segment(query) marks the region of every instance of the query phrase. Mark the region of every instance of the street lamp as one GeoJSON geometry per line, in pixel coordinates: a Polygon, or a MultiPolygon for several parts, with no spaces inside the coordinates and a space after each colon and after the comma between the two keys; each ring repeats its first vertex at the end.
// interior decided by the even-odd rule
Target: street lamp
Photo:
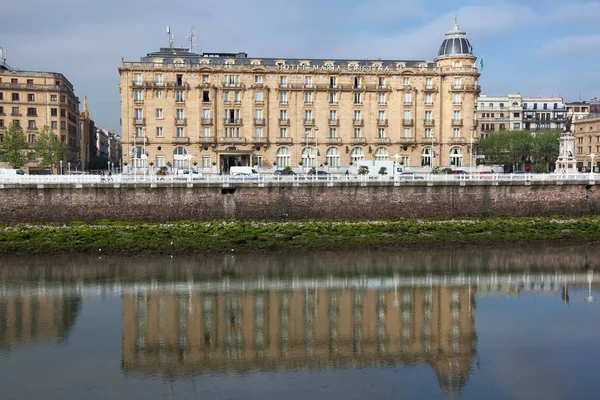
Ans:
{"type": "Polygon", "coordinates": [[[431,169],[433,173],[434,161],[435,157],[434,144],[434,135],[435,135],[433,131],[431,131],[431,169]]]}
{"type": "Polygon", "coordinates": [[[71,171],[71,164],[72,163],[68,162],[68,175],[70,175],[71,171]]]}
{"type": "Polygon", "coordinates": [[[315,131],[315,175],[317,175],[318,161],[318,131],[319,129],[316,125],[314,129],[315,131]]]}
{"type": "Polygon", "coordinates": [[[63,164],[62,160],[59,161],[60,167],[60,175],[64,174],[63,173],[63,169],[62,164],[63,164]]]}
{"type": "Polygon", "coordinates": [[[397,153],[392,156],[393,157],[395,158],[394,170],[393,173],[393,177],[397,176],[396,175],[396,173],[398,162],[398,160],[401,156],[397,153]]]}
{"type": "Polygon", "coordinates": [[[590,170],[590,174],[592,175],[594,171],[594,159],[596,156],[596,154],[592,153],[590,153],[589,156],[591,160],[590,170]]]}

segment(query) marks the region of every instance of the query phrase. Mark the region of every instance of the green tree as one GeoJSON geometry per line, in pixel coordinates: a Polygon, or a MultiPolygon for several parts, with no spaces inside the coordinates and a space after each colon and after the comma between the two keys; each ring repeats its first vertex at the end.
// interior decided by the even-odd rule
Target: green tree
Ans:
{"type": "Polygon", "coordinates": [[[65,143],[59,139],[55,133],[47,126],[44,126],[41,130],[35,146],[36,155],[41,159],[39,163],[39,167],[48,167],[55,168],[64,157],[65,153],[65,143]]]}
{"type": "Polygon", "coordinates": [[[369,171],[369,169],[368,167],[363,165],[364,166],[360,166],[358,171],[358,175],[368,175],[369,171]]]}
{"type": "Polygon", "coordinates": [[[536,165],[543,165],[546,172],[550,172],[552,170],[552,166],[556,161],[560,148],[560,144],[559,140],[560,134],[559,132],[542,132],[537,134],[536,133],[533,151],[533,156],[536,162],[536,165]]]}
{"type": "MultiPolygon", "coordinates": [[[[559,149],[558,132],[537,132],[533,134],[527,131],[512,131],[510,132],[495,132],[480,140],[478,146],[478,153],[484,155],[487,161],[509,165],[515,165],[530,161],[536,164],[543,164],[546,171],[549,171],[551,163],[557,158],[559,149]]],[[[542,168],[538,166],[535,170],[539,170],[542,168]]]]}
{"type": "Polygon", "coordinates": [[[27,140],[21,128],[15,120],[9,126],[6,131],[3,142],[1,145],[2,156],[3,160],[9,163],[12,168],[19,168],[25,165],[27,161],[27,155],[25,150],[28,148],[27,140]]]}
{"type": "Polygon", "coordinates": [[[379,175],[386,175],[387,173],[387,168],[385,167],[381,167],[379,171],[378,172],[379,175]]]}

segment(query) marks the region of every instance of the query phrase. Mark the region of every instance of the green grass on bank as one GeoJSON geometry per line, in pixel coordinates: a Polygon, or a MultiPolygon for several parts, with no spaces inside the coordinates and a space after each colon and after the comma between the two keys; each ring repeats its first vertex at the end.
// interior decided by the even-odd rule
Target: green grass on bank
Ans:
{"type": "Polygon", "coordinates": [[[505,242],[552,240],[600,240],[600,221],[598,217],[562,218],[476,218],[445,220],[310,221],[281,222],[269,221],[235,221],[231,220],[204,222],[179,221],[167,224],[157,224],[101,221],[92,225],[79,222],[74,222],[67,225],[0,225],[0,253],[47,253],[80,252],[135,253],[147,252],[162,253],[185,252],[195,253],[204,252],[249,251],[305,249],[350,249],[429,245],[434,244],[481,244],[505,242]]]}

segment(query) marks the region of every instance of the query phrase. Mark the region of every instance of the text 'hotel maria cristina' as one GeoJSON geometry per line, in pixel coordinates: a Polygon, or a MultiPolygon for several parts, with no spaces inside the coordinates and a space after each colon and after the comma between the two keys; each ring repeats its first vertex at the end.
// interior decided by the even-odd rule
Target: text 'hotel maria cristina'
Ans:
{"type": "Polygon", "coordinates": [[[478,85],[479,74],[469,41],[455,23],[440,47],[438,55],[433,61],[353,60],[250,58],[244,53],[194,53],[185,48],[167,47],[143,57],[140,62],[124,62],[120,65],[124,160],[136,167],[172,165],[177,168],[186,168],[191,164],[226,172],[233,165],[312,167],[316,164],[342,168],[361,160],[397,160],[407,166],[469,166],[473,161],[472,148],[476,133],[475,106],[480,89],[478,85]]]}

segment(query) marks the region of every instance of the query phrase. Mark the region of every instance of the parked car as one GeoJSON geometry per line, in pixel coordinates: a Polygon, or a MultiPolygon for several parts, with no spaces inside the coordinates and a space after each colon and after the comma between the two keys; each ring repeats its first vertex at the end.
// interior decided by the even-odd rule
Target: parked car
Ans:
{"type": "Polygon", "coordinates": [[[278,169],[273,172],[274,177],[275,176],[293,176],[297,175],[294,171],[290,169],[289,170],[279,169],[278,169]]]}
{"type": "Polygon", "coordinates": [[[315,171],[316,170],[312,169],[308,171],[307,176],[311,179],[321,179],[325,180],[326,179],[334,179],[333,176],[326,171],[322,171],[320,170],[315,172],[315,171]]]}
{"type": "Polygon", "coordinates": [[[467,172],[463,170],[453,170],[451,173],[451,174],[456,175],[468,175],[468,172],[467,172]]]}

